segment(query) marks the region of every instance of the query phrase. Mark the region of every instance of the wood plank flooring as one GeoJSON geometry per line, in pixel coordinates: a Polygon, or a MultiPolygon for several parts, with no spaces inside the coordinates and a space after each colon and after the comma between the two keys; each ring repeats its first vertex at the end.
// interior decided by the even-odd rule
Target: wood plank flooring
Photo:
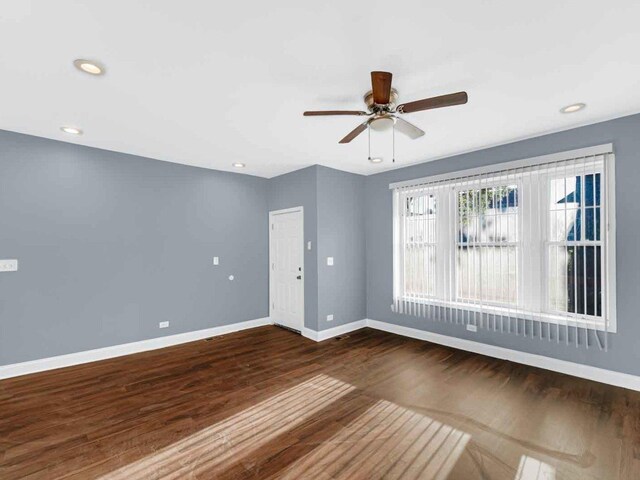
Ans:
{"type": "Polygon", "coordinates": [[[609,386],[368,329],[318,344],[277,327],[263,327],[212,339],[0,382],[0,479],[321,479],[507,479],[511,480],[574,479],[640,479],[640,393],[609,386]]]}

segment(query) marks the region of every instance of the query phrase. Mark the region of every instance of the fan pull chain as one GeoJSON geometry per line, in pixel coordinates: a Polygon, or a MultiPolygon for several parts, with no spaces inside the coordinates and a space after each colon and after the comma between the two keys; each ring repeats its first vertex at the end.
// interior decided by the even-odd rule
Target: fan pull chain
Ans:
{"type": "Polygon", "coordinates": [[[395,163],[395,121],[393,122],[392,133],[392,163],[395,163]]]}
{"type": "Polygon", "coordinates": [[[370,128],[370,124],[367,125],[368,139],[368,160],[371,161],[371,139],[370,128]]]}

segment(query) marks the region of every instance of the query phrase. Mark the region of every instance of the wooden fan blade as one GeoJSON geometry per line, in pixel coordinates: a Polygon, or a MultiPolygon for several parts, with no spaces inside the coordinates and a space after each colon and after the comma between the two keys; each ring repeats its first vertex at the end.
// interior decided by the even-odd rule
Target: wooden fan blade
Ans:
{"type": "Polygon", "coordinates": [[[411,123],[406,121],[402,118],[396,117],[396,122],[395,126],[398,131],[406,135],[412,139],[416,139],[426,134],[425,132],[411,123]]]}
{"type": "Polygon", "coordinates": [[[350,142],[360,134],[367,129],[368,124],[369,122],[367,121],[357,127],[348,134],[342,139],[341,139],[339,143],[342,144],[348,143],[350,142]]]}
{"type": "Polygon", "coordinates": [[[381,105],[388,104],[390,100],[392,79],[392,74],[388,72],[375,71],[371,72],[372,88],[374,103],[381,105]]]}
{"type": "Polygon", "coordinates": [[[408,113],[457,105],[466,104],[468,100],[468,96],[465,91],[451,94],[424,99],[403,104],[397,107],[397,111],[400,113],[408,113]]]}
{"type": "Polygon", "coordinates": [[[367,112],[361,111],[355,111],[342,110],[338,111],[306,111],[302,114],[305,116],[328,116],[341,115],[348,116],[346,115],[353,116],[359,116],[368,115],[367,112]]]}

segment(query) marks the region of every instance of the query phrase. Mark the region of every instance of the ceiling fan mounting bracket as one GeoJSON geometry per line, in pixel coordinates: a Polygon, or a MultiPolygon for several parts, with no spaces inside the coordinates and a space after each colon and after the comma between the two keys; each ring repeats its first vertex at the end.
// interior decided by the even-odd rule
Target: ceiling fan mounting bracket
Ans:
{"type": "Polygon", "coordinates": [[[364,101],[367,106],[368,110],[372,113],[378,113],[391,112],[395,108],[398,98],[398,93],[396,89],[392,87],[391,91],[389,103],[381,105],[374,102],[373,95],[373,91],[368,91],[364,96],[364,101]]]}

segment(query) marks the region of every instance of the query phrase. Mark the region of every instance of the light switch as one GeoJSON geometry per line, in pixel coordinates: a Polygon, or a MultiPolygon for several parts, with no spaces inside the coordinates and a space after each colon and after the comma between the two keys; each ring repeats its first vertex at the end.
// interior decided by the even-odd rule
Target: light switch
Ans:
{"type": "Polygon", "coordinates": [[[312,250],[312,243],[313,242],[309,241],[307,243],[307,250],[310,251],[312,250]]]}
{"type": "Polygon", "coordinates": [[[7,259],[5,260],[0,260],[0,272],[14,272],[18,270],[18,260],[16,259],[7,259]]]}
{"type": "Polygon", "coordinates": [[[329,266],[333,266],[334,264],[334,257],[327,257],[327,265],[329,266]]]}
{"type": "Polygon", "coordinates": [[[213,257],[213,265],[217,266],[218,264],[219,266],[219,257],[215,256],[217,257],[213,257]]]}
{"type": "Polygon", "coordinates": [[[334,316],[333,314],[329,314],[328,316],[327,314],[326,320],[328,321],[332,321],[334,320],[334,316]]]}

